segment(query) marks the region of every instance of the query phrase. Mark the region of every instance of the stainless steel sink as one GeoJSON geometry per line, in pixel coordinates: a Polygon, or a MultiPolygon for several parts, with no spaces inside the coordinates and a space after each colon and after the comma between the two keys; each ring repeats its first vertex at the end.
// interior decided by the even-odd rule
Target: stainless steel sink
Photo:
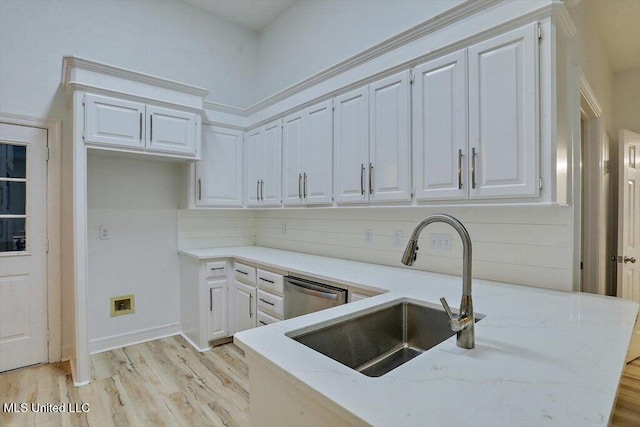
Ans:
{"type": "Polygon", "coordinates": [[[405,363],[455,334],[450,328],[448,315],[442,309],[406,302],[400,303],[316,330],[291,336],[295,340],[365,375],[372,377],[379,377],[405,363]]]}

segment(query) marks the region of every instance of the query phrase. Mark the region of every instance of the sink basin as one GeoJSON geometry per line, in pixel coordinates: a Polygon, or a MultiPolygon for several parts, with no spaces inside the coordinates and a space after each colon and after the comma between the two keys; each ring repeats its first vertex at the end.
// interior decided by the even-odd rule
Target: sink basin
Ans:
{"type": "Polygon", "coordinates": [[[450,328],[447,315],[442,309],[405,302],[400,303],[319,329],[290,337],[304,345],[370,377],[380,377],[447,339],[455,334],[450,328]]]}

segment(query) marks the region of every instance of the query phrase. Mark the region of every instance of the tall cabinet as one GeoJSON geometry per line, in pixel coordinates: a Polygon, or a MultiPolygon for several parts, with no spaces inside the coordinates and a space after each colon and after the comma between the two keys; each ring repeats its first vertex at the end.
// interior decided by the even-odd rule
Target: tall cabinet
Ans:
{"type": "Polygon", "coordinates": [[[277,120],[259,128],[249,131],[246,138],[245,160],[246,182],[245,187],[247,206],[277,206],[281,204],[282,132],[282,120],[277,120]]]}

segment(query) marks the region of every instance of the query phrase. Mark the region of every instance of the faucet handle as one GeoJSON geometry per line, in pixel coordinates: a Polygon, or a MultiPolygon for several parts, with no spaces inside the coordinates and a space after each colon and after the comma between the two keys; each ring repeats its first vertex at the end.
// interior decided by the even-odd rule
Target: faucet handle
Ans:
{"type": "Polygon", "coordinates": [[[460,331],[466,327],[469,319],[462,315],[457,315],[459,316],[454,315],[449,306],[445,298],[443,296],[440,300],[449,319],[450,326],[453,331],[456,332],[460,331]]]}
{"type": "Polygon", "coordinates": [[[458,319],[456,317],[451,310],[449,305],[444,297],[443,297],[439,299],[444,309],[450,320],[450,321],[454,321],[458,319]]]}

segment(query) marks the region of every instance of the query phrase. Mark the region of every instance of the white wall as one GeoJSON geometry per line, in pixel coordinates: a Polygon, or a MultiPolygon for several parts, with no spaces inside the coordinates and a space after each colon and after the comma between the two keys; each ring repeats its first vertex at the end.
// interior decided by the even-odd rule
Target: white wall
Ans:
{"type": "Polygon", "coordinates": [[[614,114],[613,121],[613,128],[617,140],[617,134],[620,129],[627,129],[640,134],[640,68],[615,73],[613,79],[613,110],[614,114]]]}
{"type": "Polygon", "coordinates": [[[260,100],[322,70],[331,66],[462,3],[462,0],[397,0],[391,1],[369,0],[328,0],[318,1],[300,0],[294,4],[262,31],[259,37],[259,61],[257,66],[259,83],[256,89],[260,100]]]}
{"type": "Polygon", "coordinates": [[[91,172],[88,178],[88,306],[90,344],[112,336],[179,323],[180,319],[178,264],[177,253],[177,211],[185,183],[183,179],[185,165],[147,160],[137,160],[119,157],[108,157],[89,153],[88,167],[91,172]],[[134,293],[136,312],[131,315],[110,317],[110,298],[134,293]],[[109,226],[110,238],[106,240],[99,240],[99,229],[101,225],[109,226]]]}

